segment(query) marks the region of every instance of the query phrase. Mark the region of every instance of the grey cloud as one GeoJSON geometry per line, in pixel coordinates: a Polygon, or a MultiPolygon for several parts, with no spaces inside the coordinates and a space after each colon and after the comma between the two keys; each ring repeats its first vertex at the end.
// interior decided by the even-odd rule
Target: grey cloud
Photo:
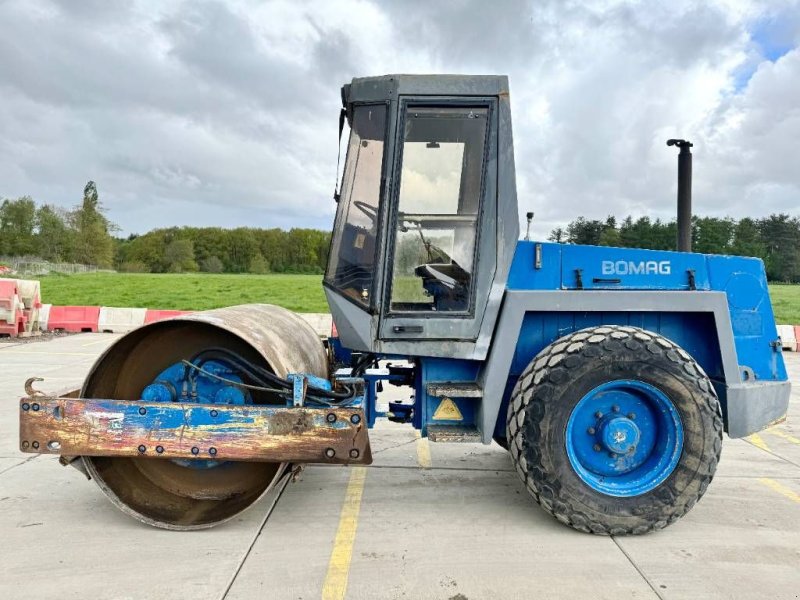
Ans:
{"type": "Polygon", "coordinates": [[[280,112],[301,106],[307,106],[314,96],[307,93],[308,83],[315,85],[314,81],[305,81],[303,69],[272,56],[259,47],[256,36],[245,19],[235,14],[224,3],[204,2],[185,2],[181,8],[162,21],[161,26],[170,47],[168,54],[185,66],[198,81],[203,81],[212,90],[226,90],[234,94],[237,102],[245,101],[280,112]]]}
{"type": "Polygon", "coordinates": [[[797,210],[800,174],[794,167],[800,97],[797,49],[773,64],[766,62],[750,31],[765,19],[778,20],[781,40],[800,40],[797,1],[750,4],[738,11],[716,2],[460,1],[441,3],[419,0],[386,3],[345,0],[341,7],[317,0],[303,3],[106,1],[7,0],[0,3],[0,22],[7,24],[0,43],[0,196],[33,195],[37,200],[69,206],[77,202],[86,179],[95,179],[112,218],[128,232],[175,224],[330,227],[340,85],[351,77],[390,72],[497,72],[511,75],[521,209],[537,211],[537,235],[580,214],[593,218],[630,212],[669,218],[674,210],[675,156],[663,143],[668,136],[687,136],[696,141],[695,202],[698,212],[734,215],[797,210]],[[736,73],[753,73],[740,90],[735,88],[736,73]]]}

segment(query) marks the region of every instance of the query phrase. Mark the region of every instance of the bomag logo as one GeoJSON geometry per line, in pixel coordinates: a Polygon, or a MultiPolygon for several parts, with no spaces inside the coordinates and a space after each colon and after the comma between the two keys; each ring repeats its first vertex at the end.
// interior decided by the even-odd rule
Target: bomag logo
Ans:
{"type": "Polygon", "coordinates": [[[602,261],[602,275],[671,275],[671,265],[670,261],[602,261]]]}

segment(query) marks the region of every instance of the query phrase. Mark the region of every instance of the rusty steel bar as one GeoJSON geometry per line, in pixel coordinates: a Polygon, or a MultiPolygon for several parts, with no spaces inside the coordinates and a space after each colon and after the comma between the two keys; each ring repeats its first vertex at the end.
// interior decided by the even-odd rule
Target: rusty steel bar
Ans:
{"type": "Polygon", "coordinates": [[[41,397],[37,395],[20,400],[20,450],[31,453],[115,457],[145,457],[149,458],[230,461],[312,462],[338,464],[370,464],[372,459],[363,410],[348,408],[292,408],[271,406],[136,402],[108,400],[41,397]]]}

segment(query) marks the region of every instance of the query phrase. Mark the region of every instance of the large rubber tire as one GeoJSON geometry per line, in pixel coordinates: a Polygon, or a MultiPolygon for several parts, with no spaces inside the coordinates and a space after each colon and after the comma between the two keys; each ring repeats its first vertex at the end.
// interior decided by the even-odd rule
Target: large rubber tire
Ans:
{"type": "Polygon", "coordinates": [[[686,514],[703,495],[712,479],[720,457],[723,427],[720,407],[714,388],[704,371],[688,353],[664,337],[635,327],[601,326],[578,331],[554,342],[533,359],[517,381],[509,404],[506,433],[514,466],[536,502],[561,522],[581,531],[604,535],[642,534],[665,527],[686,514]],[[573,410],[582,399],[599,386],[616,380],[636,380],[659,389],[677,409],[683,429],[683,446],[676,466],[661,484],[642,494],[625,497],[609,495],[592,488],[578,474],[568,457],[566,430],[573,410]]]}

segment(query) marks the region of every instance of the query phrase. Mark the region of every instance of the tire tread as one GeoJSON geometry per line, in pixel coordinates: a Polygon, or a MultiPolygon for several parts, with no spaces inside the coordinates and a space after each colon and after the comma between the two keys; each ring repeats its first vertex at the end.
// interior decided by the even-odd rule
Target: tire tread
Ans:
{"type": "Polygon", "coordinates": [[[692,508],[705,492],[712,479],[720,457],[723,428],[722,413],[716,393],[705,372],[687,352],[668,339],[658,334],[631,326],[603,326],[580,330],[559,339],[544,348],[529,364],[513,389],[507,414],[506,431],[512,462],[534,500],[546,511],[560,521],[578,530],[599,535],[641,535],[663,528],[676,521],[692,508]],[[627,527],[617,524],[610,528],[574,506],[570,499],[561,497],[559,482],[548,471],[542,461],[542,453],[537,443],[541,438],[541,424],[547,410],[547,402],[555,388],[570,380],[570,370],[584,364],[586,360],[620,352],[647,353],[656,357],[663,356],[680,367],[686,379],[706,401],[699,408],[712,424],[714,439],[712,457],[698,468],[702,473],[696,495],[687,499],[661,518],[627,527]],[[565,360],[571,356],[581,357],[581,360],[565,360]]]}

